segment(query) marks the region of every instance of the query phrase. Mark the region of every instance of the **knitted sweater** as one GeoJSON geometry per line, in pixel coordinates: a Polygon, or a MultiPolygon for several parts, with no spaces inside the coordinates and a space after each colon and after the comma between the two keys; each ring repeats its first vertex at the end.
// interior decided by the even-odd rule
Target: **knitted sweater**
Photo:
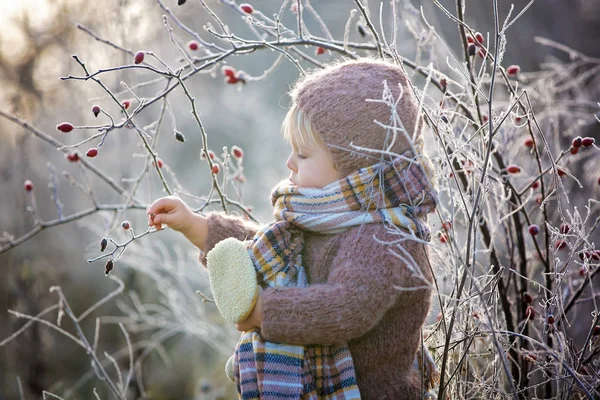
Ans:
{"type": "MultiPolygon", "coordinates": [[[[414,277],[407,263],[389,252],[395,247],[376,242],[373,237],[389,242],[399,237],[389,235],[382,224],[367,224],[361,227],[354,227],[340,234],[328,235],[305,232],[304,264],[310,286],[306,288],[275,287],[263,291],[263,320],[260,331],[265,340],[295,344],[329,344],[347,342],[354,361],[359,389],[364,400],[377,399],[421,399],[420,379],[411,368],[420,340],[421,329],[430,307],[431,289],[401,291],[394,287],[408,287],[425,286],[420,279],[414,277]]],[[[208,233],[205,252],[200,259],[206,264],[205,254],[226,237],[234,237],[240,240],[251,239],[259,227],[240,218],[212,212],[208,217],[208,233]]],[[[414,259],[416,268],[420,269],[425,277],[432,283],[427,247],[412,241],[405,241],[403,247],[414,259]]]]}

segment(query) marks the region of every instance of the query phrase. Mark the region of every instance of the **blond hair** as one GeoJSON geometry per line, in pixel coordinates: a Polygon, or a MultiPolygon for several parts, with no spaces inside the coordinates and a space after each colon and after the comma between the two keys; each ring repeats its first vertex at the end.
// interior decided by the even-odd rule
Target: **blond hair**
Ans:
{"type": "Polygon", "coordinates": [[[299,108],[296,103],[293,105],[286,115],[282,125],[282,132],[284,140],[289,144],[295,147],[303,147],[315,145],[321,147],[325,147],[325,143],[321,135],[314,131],[307,117],[299,108]]]}

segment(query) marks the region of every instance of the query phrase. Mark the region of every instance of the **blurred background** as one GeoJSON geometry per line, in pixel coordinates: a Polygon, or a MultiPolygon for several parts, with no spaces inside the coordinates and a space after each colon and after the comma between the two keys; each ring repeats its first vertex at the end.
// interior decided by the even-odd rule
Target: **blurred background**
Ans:
{"type": "MultiPolygon", "coordinates": [[[[75,143],[87,137],[85,131],[57,132],[56,125],[67,120],[77,126],[98,124],[89,108],[98,103],[114,116],[120,110],[93,81],[60,81],[59,77],[82,74],[82,69],[70,56],[76,53],[91,71],[132,63],[129,55],[77,28],[77,23],[112,43],[132,51],[150,50],[174,67],[180,55],[171,42],[161,17],[164,13],[155,0],[0,0],[0,110],[17,116],[64,143],[75,143]]],[[[143,375],[137,376],[152,399],[234,398],[234,389],[223,375],[223,365],[233,350],[237,336],[235,329],[221,321],[212,304],[203,302],[193,291],[207,289],[206,275],[197,260],[197,251],[180,235],[167,231],[145,237],[132,245],[113,272],[125,285],[123,290],[84,319],[81,324],[89,339],[93,338],[97,318],[103,318],[97,348],[114,355],[122,369],[128,367],[126,340],[116,322],[139,317],[137,330],[129,332],[137,355],[144,354],[143,375]]],[[[85,260],[99,255],[99,240],[106,234],[114,214],[106,211],[46,230],[18,246],[0,254],[0,341],[4,341],[27,322],[7,310],[34,316],[58,302],[57,294],[49,292],[52,286],[60,285],[76,316],[120,286],[118,281],[104,277],[104,262],[89,263],[85,260]]],[[[243,202],[252,206],[261,222],[270,220],[269,191],[277,181],[289,175],[284,164],[289,151],[280,134],[280,126],[288,106],[287,90],[299,75],[295,67],[286,60],[267,79],[242,85],[226,85],[221,74],[198,74],[187,81],[209,137],[209,148],[219,155],[223,146],[239,145],[245,152],[243,202]]],[[[55,174],[64,216],[91,207],[90,200],[61,176],[63,170],[82,180],[78,166],[65,159],[64,154],[13,122],[0,118],[0,230],[18,238],[33,228],[33,217],[26,210],[32,201],[22,187],[27,178],[33,182],[39,216],[45,221],[58,218],[58,207],[47,187],[55,174]]],[[[106,387],[95,377],[85,350],[46,326],[34,324],[17,337],[0,347],[0,399],[16,399],[21,389],[27,399],[40,398],[43,389],[68,398],[92,398],[92,388],[97,387],[102,398],[110,398],[106,387]]],[[[552,39],[592,57],[600,57],[600,11],[596,0],[547,0],[537,1],[507,33],[507,47],[503,65],[519,64],[523,71],[534,71],[555,58],[567,60],[567,55],[536,43],[535,35],[552,39]]],[[[169,96],[175,123],[186,139],[185,145],[173,139],[170,116],[156,147],[169,182],[197,196],[206,195],[211,183],[206,163],[200,159],[201,138],[183,91],[169,96]]],[[[123,129],[113,131],[93,163],[125,188],[140,172],[145,163],[135,130],[123,129]]],[[[417,13],[420,5],[427,19],[455,53],[461,52],[456,25],[430,1],[411,1],[413,8],[399,2],[401,15],[417,13]]],[[[331,0],[312,4],[336,38],[341,38],[354,1],[331,0]]],[[[197,0],[178,7],[175,0],[162,0],[182,22],[210,41],[214,40],[201,28],[210,18],[197,0]]],[[[226,60],[228,64],[257,77],[273,64],[276,54],[267,50],[226,60]]],[[[152,79],[153,73],[126,69],[101,75],[102,83],[115,92],[152,79]]],[[[494,29],[491,2],[468,1],[465,20],[485,35],[494,29]]],[[[241,37],[252,37],[246,23],[224,3],[206,0],[232,30],[241,37]]],[[[97,198],[105,205],[124,201],[100,179],[88,176],[97,198]]],[[[155,177],[143,182],[137,197],[147,204],[164,194],[160,181],[155,177]]],[[[415,37],[401,24],[399,51],[411,60],[415,56],[415,37]]],[[[138,234],[146,229],[145,212],[141,209],[122,212],[120,219],[127,219],[138,234]]],[[[278,11],[282,2],[257,0],[251,4],[268,16],[278,11]]],[[[155,103],[138,116],[140,126],[152,123],[161,109],[155,103]]],[[[136,89],[138,96],[152,96],[160,87],[154,84],[136,89]]],[[[585,97],[598,99],[599,85],[585,87],[585,97]]],[[[192,38],[189,34],[172,24],[183,44],[192,38]]],[[[369,5],[376,21],[380,2],[370,0],[369,5]]],[[[67,332],[75,333],[71,323],[65,316],[61,325],[67,332]]],[[[282,22],[295,28],[294,17],[289,11],[282,22]]],[[[503,1],[500,5],[501,21],[511,5],[503,1]]],[[[126,234],[116,229],[110,236],[125,241],[126,234]]],[[[452,1],[440,0],[442,4],[455,13],[452,1]]],[[[528,2],[514,0],[516,10],[522,9],[528,2]]],[[[361,41],[358,32],[351,30],[351,41],[361,41]]],[[[317,24],[309,19],[307,26],[318,33],[317,24]]],[[[326,52],[320,61],[325,62],[336,57],[326,52]]],[[[48,314],[56,321],[56,311],[48,314]]],[[[119,99],[131,98],[126,92],[119,99]]]]}

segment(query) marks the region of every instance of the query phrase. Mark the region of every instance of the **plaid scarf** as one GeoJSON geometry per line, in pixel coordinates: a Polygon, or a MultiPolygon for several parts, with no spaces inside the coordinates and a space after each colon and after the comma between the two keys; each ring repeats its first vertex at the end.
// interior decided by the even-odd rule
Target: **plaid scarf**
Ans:
{"type": "MultiPolygon", "coordinates": [[[[275,222],[262,228],[247,245],[261,284],[265,287],[281,286],[304,287],[308,284],[302,258],[305,231],[324,233],[335,233],[366,223],[392,224],[423,240],[431,240],[426,221],[427,214],[436,208],[437,198],[431,182],[433,169],[425,156],[417,162],[412,153],[408,152],[389,162],[382,162],[362,169],[322,188],[305,188],[292,185],[289,180],[281,181],[272,192],[271,201],[274,207],[275,222]]],[[[347,344],[302,346],[269,342],[262,339],[258,330],[251,330],[243,333],[236,347],[234,358],[234,375],[239,395],[243,399],[360,399],[353,361],[347,344]]]]}

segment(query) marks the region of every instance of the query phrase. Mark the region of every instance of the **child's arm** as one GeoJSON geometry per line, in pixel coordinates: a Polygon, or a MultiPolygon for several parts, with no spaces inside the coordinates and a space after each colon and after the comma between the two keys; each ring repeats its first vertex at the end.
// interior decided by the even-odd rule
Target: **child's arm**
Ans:
{"type": "Polygon", "coordinates": [[[220,241],[228,237],[234,237],[241,240],[253,237],[257,230],[257,226],[240,218],[219,213],[210,213],[205,216],[195,214],[179,197],[169,196],[158,199],[147,208],[147,213],[149,217],[148,226],[154,226],[158,230],[162,229],[162,224],[166,224],[171,228],[184,234],[188,240],[205,253],[209,251],[220,241]]]}
{"type": "MultiPolygon", "coordinates": [[[[266,340],[278,342],[301,344],[328,344],[344,342],[360,337],[373,328],[398,300],[406,305],[406,320],[407,330],[412,325],[421,324],[422,314],[416,310],[421,307],[430,307],[430,290],[418,290],[400,291],[396,287],[406,287],[427,286],[425,282],[413,277],[409,267],[400,259],[389,253],[390,246],[378,243],[372,237],[373,233],[381,234],[381,230],[376,231],[374,226],[367,226],[357,240],[345,240],[340,246],[327,283],[311,285],[305,288],[276,287],[264,291],[261,296],[262,310],[261,334],[266,340]]],[[[423,272],[430,279],[427,249],[413,241],[407,241],[404,245],[405,249],[413,254],[416,264],[424,265],[423,272]]]]}

